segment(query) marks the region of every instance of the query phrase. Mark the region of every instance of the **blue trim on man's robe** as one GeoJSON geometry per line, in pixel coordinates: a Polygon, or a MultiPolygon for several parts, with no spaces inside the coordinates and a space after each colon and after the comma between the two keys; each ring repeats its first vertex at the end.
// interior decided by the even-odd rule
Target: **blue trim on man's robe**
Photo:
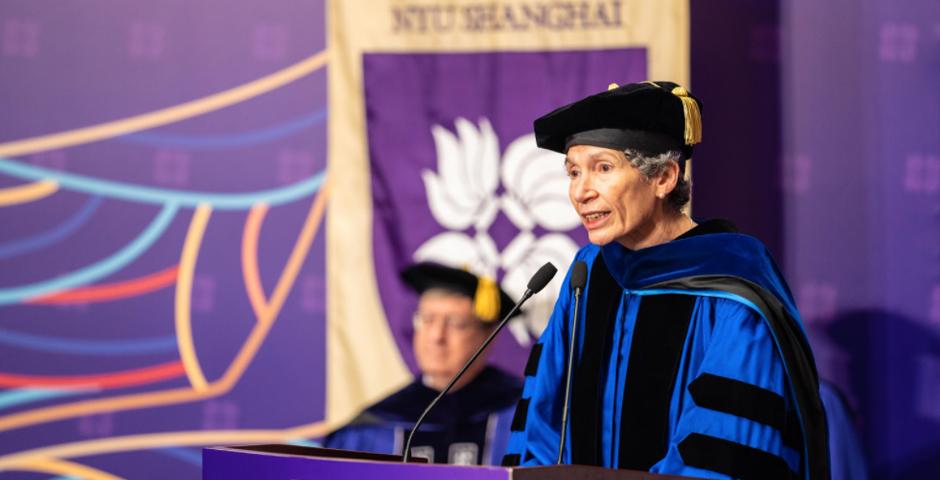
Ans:
{"type": "MultiPolygon", "coordinates": [[[[431,412],[414,438],[412,452],[433,452],[435,463],[453,462],[455,456],[462,459],[460,449],[467,455],[476,450],[472,464],[498,464],[506,450],[510,422],[522,385],[518,379],[493,367],[487,367],[473,380],[458,391],[448,394],[431,412]]],[[[324,441],[324,447],[392,454],[400,454],[406,436],[423,410],[439,392],[423,385],[419,379],[365,410],[347,425],[329,435],[324,441]]]]}

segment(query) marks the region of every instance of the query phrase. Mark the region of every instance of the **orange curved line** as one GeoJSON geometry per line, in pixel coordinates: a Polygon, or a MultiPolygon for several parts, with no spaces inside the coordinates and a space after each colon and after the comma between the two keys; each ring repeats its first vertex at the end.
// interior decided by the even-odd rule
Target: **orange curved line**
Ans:
{"type": "Polygon", "coordinates": [[[252,430],[211,430],[150,433],[111,437],[51,445],[0,456],[0,471],[7,469],[19,469],[38,460],[49,458],[73,458],[168,447],[263,443],[280,443],[297,439],[322,437],[337,427],[322,420],[310,423],[282,429],[252,430]]]}
{"type": "Polygon", "coordinates": [[[0,373],[0,387],[61,387],[94,386],[102,389],[119,388],[157,382],[181,376],[185,373],[181,362],[176,361],[168,363],[139,369],[103,374],[83,376],[36,376],[0,373]]]}
{"type": "MultiPolygon", "coordinates": [[[[265,314],[269,317],[269,322],[273,322],[280,311],[296,279],[312,245],[320,224],[319,220],[315,222],[309,221],[305,222],[296,242],[280,275],[269,300],[265,314]]],[[[316,198],[309,214],[311,218],[322,219],[331,189],[330,179],[326,178],[323,182],[320,193],[316,198]]]]}
{"type": "MultiPolygon", "coordinates": [[[[306,257],[321,224],[330,190],[329,178],[327,178],[313,202],[286,264],[280,275],[270,302],[266,302],[261,311],[256,324],[242,348],[217,383],[226,385],[226,391],[234,385],[242,375],[276,320],[285,299],[299,272],[299,268],[306,257]]],[[[249,259],[257,271],[257,251],[252,251],[249,259]]],[[[261,291],[260,282],[256,288],[261,291]]]]}
{"type": "Polygon", "coordinates": [[[78,288],[58,293],[33,298],[24,303],[32,304],[61,304],[84,303],[111,301],[137,296],[159,290],[173,284],[177,278],[179,266],[176,265],[148,275],[125,281],[78,288]]]}
{"type": "Polygon", "coordinates": [[[5,207],[39,200],[55,193],[59,188],[58,182],[50,180],[41,180],[26,184],[3,188],[0,188],[0,206],[5,207]]]}
{"type": "Polygon", "coordinates": [[[86,465],[57,459],[47,458],[37,458],[29,462],[22,465],[15,469],[40,473],[58,474],[81,478],[85,480],[120,480],[120,478],[109,473],[86,465]]]}
{"type": "Polygon", "coordinates": [[[242,262],[243,280],[245,284],[247,294],[255,316],[259,321],[264,315],[264,311],[267,307],[267,300],[262,288],[257,258],[258,244],[261,228],[269,206],[263,203],[253,206],[250,210],[243,231],[241,256],[242,262]]]}
{"type": "Polygon", "coordinates": [[[207,204],[200,204],[195,210],[185,238],[180,261],[180,270],[176,285],[174,304],[174,322],[179,353],[187,377],[195,390],[201,391],[207,388],[208,384],[198,359],[192,332],[192,318],[190,309],[194,276],[199,252],[202,246],[204,234],[212,212],[211,206],[207,204]]]}

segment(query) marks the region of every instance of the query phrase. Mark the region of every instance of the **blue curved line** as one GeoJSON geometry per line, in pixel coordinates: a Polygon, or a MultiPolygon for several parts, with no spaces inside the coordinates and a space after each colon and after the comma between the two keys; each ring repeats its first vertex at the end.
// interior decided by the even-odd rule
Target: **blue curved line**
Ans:
{"type": "Polygon", "coordinates": [[[120,250],[100,261],[59,277],[31,284],[0,289],[0,305],[16,303],[26,299],[32,298],[90,283],[106,276],[122,268],[134,260],[149,248],[170,224],[178,209],[178,205],[170,203],[166,205],[140,235],[120,250]]]}
{"type": "Polygon", "coordinates": [[[66,354],[109,356],[143,355],[176,351],[177,346],[176,336],[123,340],[92,340],[57,337],[41,336],[4,329],[0,329],[0,345],[22,348],[51,353],[66,354]]]}
{"type": "Polygon", "coordinates": [[[295,445],[302,446],[322,448],[323,447],[322,443],[306,439],[300,438],[302,439],[293,439],[286,442],[291,445],[295,445]]]}
{"type": "Polygon", "coordinates": [[[169,447],[157,449],[162,453],[189,464],[201,467],[202,465],[202,455],[200,450],[181,447],[169,447]]]}
{"type": "Polygon", "coordinates": [[[83,388],[79,389],[55,389],[33,388],[23,388],[0,392],[0,410],[10,408],[15,406],[39,401],[54,398],[77,395],[96,391],[96,389],[83,388]]]}
{"type": "Polygon", "coordinates": [[[259,144],[279,139],[290,135],[322,122],[327,116],[326,108],[324,108],[306,115],[284,123],[259,130],[233,134],[207,135],[192,135],[152,132],[143,132],[126,135],[116,139],[129,143],[146,145],[158,147],[178,147],[193,150],[211,150],[241,147],[259,144]]]}
{"type": "Polygon", "coordinates": [[[102,202],[102,198],[96,196],[90,198],[77,213],[68,219],[50,230],[28,237],[0,244],[0,260],[31,252],[53,245],[68,237],[86,223],[102,202]]]}
{"type": "Polygon", "coordinates": [[[172,203],[185,207],[194,207],[200,204],[211,204],[215,209],[232,210],[245,210],[257,203],[266,203],[273,206],[293,201],[316,192],[320,188],[325,176],[324,170],[302,181],[276,189],[261,191],[229,194],[221,193],[198,192],[164,189],[107,180],[29,165],[0,157],[0,172],[22,179],[33,180],[52,180],[58,182],[60,187],[91,194],[145,203],[165,204],[172,203]]]}

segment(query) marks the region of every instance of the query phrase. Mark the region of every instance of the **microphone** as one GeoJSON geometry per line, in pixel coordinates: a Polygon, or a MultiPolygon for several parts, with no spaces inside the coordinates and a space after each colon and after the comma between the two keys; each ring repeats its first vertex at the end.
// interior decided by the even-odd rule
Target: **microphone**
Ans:
{"type": "Polygon", "coordinates": [[[557,270],[549,261],[543,265],[531,278],[527,284],[527,288],[522,297],[500,322],[494,330],[441,392],[436,396],[419,417],[409,434],[403,450],[402,461],[407,463],[410,459],[410,448],[414,435],[428,414],[452,388],[455,384],[491,342],[524,302],[544,288],[554,276],[557,270]]]}
{"type": "Polygon", "coordinates": [[[562,463],[567,430],[568,415],[572,378],[572,373],[575,353],[579,307],[579,299],[587,280],[587,267],[584,261],[577,261],[573,266],[569,281],[571,287],[574,292],[574,307],[572,315],[570,333],[570,342],[567,362],[566,379],[559,446],[558,448],[557,465],[562,463]]]}

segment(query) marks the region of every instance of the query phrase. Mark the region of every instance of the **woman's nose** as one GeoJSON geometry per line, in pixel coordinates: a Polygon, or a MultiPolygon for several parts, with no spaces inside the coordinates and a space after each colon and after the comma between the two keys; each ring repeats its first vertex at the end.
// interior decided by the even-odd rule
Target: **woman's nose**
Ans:
{"type": "Polygon", "coordinates": [[[593,189],[592,180],[590,175],[582,175],[575,183],[572,188],[574,189],[572,198],[578,203],[584,203],[590,200],[596,195],[596,191],[593,189]]]}

